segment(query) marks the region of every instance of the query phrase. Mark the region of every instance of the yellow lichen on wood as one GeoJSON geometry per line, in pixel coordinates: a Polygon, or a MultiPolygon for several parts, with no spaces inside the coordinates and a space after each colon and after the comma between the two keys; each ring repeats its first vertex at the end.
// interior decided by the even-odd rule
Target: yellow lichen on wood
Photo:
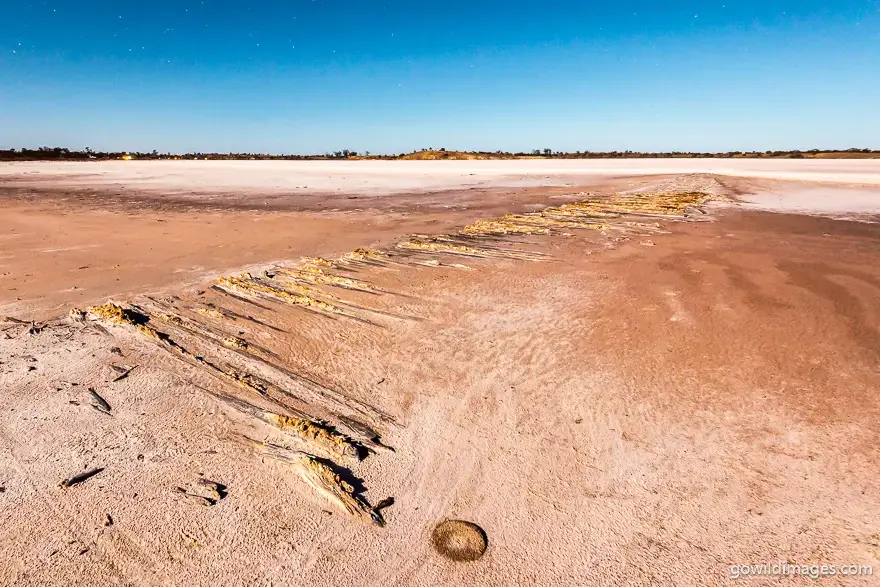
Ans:
{"type": "Polygon", "coordinates": [[[351,440],[327,426],[307,419],[281,415],[274,415],[274,424],[283,431],[290,432],[302,440],[316,445],[326,451],[353,458],[357,458],[359,454],[358,448],[351,440]]]}
{"type": "Polygon", "coordinates": [[[149,317],[134,310],[129,308],[125,308],[112,302],[107,302],[109,303],[99,306],[88,307],[88,312],[100,319],[109,322],[120,325],[129,325],[146,335],[159,340],[163,340],[168,337],[157,331],[148,325],[149,317]]]}
{"type": "Polygon", "coordinates": [[[222,312],[212,308],[196,308],[195,311],[200,314],[213,318],[220,320],[225,319],[230,319],[234,320],[234,317],[227,315],[222,312]]]}
{"type": "Polygon", "coordinates": [[[308,265],[321,266],[325,267],[332,268],[336,266],[334,262],[325,258],[321,257],[305,257],[301,259],[303,264],[308,265]]]}
{"type": "Polygon", "coordinates": [[[481,220],[467,226],[462,230],[463,234],[474,236],[496,234],[549,234],[551,229],[562,228],[585,228],[595,230],[605,230],[613,227],[607,224],[591,223],[578,221],[574,218],[566,218],[560,219],[543,211],[526,215],[508,214],[500,218],[491,220],[481,220]]]}
{"type": "Polygon", "coordinates": [[[248,349],[249,345],[245,340],[239,337],[230,335],[224,338],[222,342],[223,346],[234,349],[244,350],[248,349]]]}
{"type": "Polygon", "coordinates": [[[111,302],[107,302],[109,303],[99,306],[88,307],[88,312],[103,320],[118,324],[125,324],[134,325],[135,316],[131,311],[111,302]]]}
{"type": "Polygon", "coordinates": [[[701,205],[713,197],[712,195],[704,192],[663,192],[661,193],[643,193],[619,194],[607,199],[587,200],[567,205],[569,210],[590,213],[604,212],[609,213],[627,213],[665,215],[679,215],[684,213],[688,208],[701,205]]]}
{"type": "Polygon", "coordinates": [[[621,215],[617,213],[604,211],[576,203],[570,203],[561,205],[557,207],[551,207],[542,211],[542,215],[548,218],[555,218],[560,217],[564,219],[573,218],[616,218],[621,215]]]}
{"type": "Polygon", "coordinates": [[[462,231],[463,234],[474,235],[499,234],[548,234],[550,231],[546,228],[519,223],[506,218],[491,220],[480,220],[465,227],[462,231]]]}
{"type": "Polygon", "coordinates": [[[487,251],[471,247],[444,242],[432,242],[414,238],[397,244],[397,248],[435,252],[443,252],[479,256],[489,256],[487,251]]]}
{"type": "Polygon", "coordinates": [[[381,526],[385,524],[381,514],[358,495],[355,488],[341,477],[329,464],[305,452],[295,451],[273,444],[259,443],[251,440],[250,442],[260,448],[264,455],[274,458],[279,461],[292,465],[302,480],[345,513],[361,520],[381,526]]]}
{"type": "Polygon", "coordinates": [[[362,248],[358,248],[353,251],[348,253],[341,258],[344,260],[362,261],[371,260],[376,260],[384,258],[387,255],[382,251],[376,249],[362,248]]]}
{"type": "Polygon", "coordinates": [[[343,511],[362,520],[382,526],[384,523],[380,515],[355,494],[354,488],[344,480],[327,464],[309,456],[300,457],[297,469],[301,478],[343,511]]]}
{"type": "MultiPolygon", "coordinates": [[[[305,281],[313,284],[317,284],[316,280],[309,277],[313,274],[297,270],[293,270],[285,268],[274,269],[273,277],[280,275],[291,278],[293,281],[286,279],[283,290],[288,293],[310,297],[318,295],[322,295],[336,300],[336,296],[302,284],[297,281],[305,281]]],[[[263,284],[269,287],[274,287],[269,284],[263,284]]]]}
{"type": "Polygon", "coordinates": [[[305,281],[313,284],[334,285],[345,288],[352,289],[374,290],[375,288],[368,283],[350,278],[326,273],[322,268],[314,266],[307,266],[299,269],[279,268],[275,271],[281,275],[305,281]]]}
{"type": "Polygon", "coordinates": [[[342,309],[329,303],[317,299],[309,295],[299,295],[255,280],[248,273],[241,277],[222,277],[218,280],[220,285],[233,291],[250,295],[256,295],[260,294],[279,299],[293,305],[318,309],[330,313],[341,314],[345,313],[342,309]]]}
{"type": "Polygon", "coordinates": [[[263,396],[268,396],[270,389],[270,384],[258,377],[249,373],[238,371],[234,369],[224,370],[210,363],[209,366],[222,375],[238,383],[244,387],[253,391],[263,396]]]}
{"type": "Polygon", "coordinates": [[[550,228],[582,228],[594,230],[602,230],[613,229],[615,226],[604,223],[585,222],[574,219],[568,219],[560,220],[550,216],[546,216],[542,213],[535,213],[522,216],[509,215],[512,221],[534,224],[550,228]]]}
{"type": "Polygon", "coordinates": [[[445,253],[487,258],[501,258],[534,261],[540,260],[541,254],[507,249],[491,248],[480,248],[459,244],[454,239],[461,237],[443,235],[433,236],[413,235],[409,240],[397,244],[397,248],[439,253],[445,253]]]}
{"type": "Polygon", "coordinates": [[[167,322],[184,328],[187,326],[186,322],[182,317],[175,314],[169,313],[164,313],[158,316],[167,322]]]}

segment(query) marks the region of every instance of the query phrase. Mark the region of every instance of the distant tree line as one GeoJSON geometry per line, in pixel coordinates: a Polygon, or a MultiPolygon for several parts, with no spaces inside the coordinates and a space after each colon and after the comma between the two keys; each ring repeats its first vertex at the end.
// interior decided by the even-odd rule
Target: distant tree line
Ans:
{"type": "Polygon", "coordinates": [[[359,153],[347,149],[340,151],[318,155],[299,155],[293,154],[287,155],[252,153],[205,153],[201,152],[185,153],[161,153],[155,150],[150,152],[128,151],[109,152],[101,151],[95,151],[88,147],[78,151],[67,148],[53,147],[41,147],[37,149],[24,148],[20,149],[0,150],[0,160],[7,161],[107,160],[128,158],[142,160],[257,160],[298,160],[321,159],[341,159],[357,157],[359,153]]]}
{"type": "Polygon", "coordinates": [[[556,151],[550,148],[536,149],[527,152],[487,151],[448,151],[444,148],[437,149],[427,148],[411,153],[389,154],[370,154],[346,149],[314,155],[246,153],[170,153],[126,151],[113,152],[95,151],[88,147],[79,151],[58,147],[40,147],[36,149],[29,148],[0,150],[0,161],[62,161],[131,159],[144,160],[316,160],[353,159],[380,159],[389,160],[407,158],[455,159],[459,158],[484,159],[541,158],[580,159],[674,158],[764,158],[871,157],[880,156],[880,150],[851,148],[844,150],[829,150],[813,149],[809,150],[773,151],[686,152],[679,151],[659,152],[617,151],[580,151],[570,152],[556,151]]]}

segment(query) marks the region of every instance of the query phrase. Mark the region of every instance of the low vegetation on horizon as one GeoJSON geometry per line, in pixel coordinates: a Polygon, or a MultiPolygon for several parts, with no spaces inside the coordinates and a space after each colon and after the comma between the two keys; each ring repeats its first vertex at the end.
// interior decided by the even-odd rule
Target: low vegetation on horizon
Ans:
{"type": "Polygon", "coordinates": [[[409,153],[391,154],[380,154],[362,153],[346,149],[330,153],[307,155],[289,154],[235,153],[187,153],[183,154],[133,151],[108,152],[94,151],[87,147],[80,151],[57,147],[41,147],[37,149],[28,148],[0,150],[0,161],[115,160],[131,159],[148,160],[487,160],[510,159],[617,159],[640,158],[754,158],[867,159],[880,158],[880,150],[851,148],[846,150],[823,150],[819,149],[782,151],[685,152],[676,151],[662,152],[613,151],[609,152],[583,151],[567,152],[557,151],[547,148],[533,150],[529,152],[481,151],[457,151],[429,148],[409,153]]]}

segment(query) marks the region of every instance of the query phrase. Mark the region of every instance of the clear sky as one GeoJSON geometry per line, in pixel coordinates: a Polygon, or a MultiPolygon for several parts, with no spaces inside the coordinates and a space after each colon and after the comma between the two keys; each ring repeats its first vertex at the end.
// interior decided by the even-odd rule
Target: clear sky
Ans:
{"type": "Polygon", "coordinates": [[[880,0],[660,0],[601,2],[582,0],[429,0],[125,1],[0,0],[0,148],[48,146],[128,150],[314,153],[344,149],[396,153],[425,147],[492,150],[733,150],[807,148],[880,148],[880,0]]]}

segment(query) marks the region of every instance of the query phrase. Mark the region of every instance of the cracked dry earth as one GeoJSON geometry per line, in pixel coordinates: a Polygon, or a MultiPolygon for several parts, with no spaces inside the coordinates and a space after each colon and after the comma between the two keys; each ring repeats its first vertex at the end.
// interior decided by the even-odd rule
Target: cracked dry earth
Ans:
{"type": "Polygon", "coordinates": [[[684,177],[641,192],[604,197],[583,193],[575,203],[479,220],[450,233],[409,235],[382,249],[359,248],[336,258],[313,257],[225,274],[210,282],[71,310],[68,316],[37,324],[8,318],[0,326],[0,585],[577,585],[724,584],[730,564],[767,561],[880,564],[880,424],[880,230],[873,224],[737,210],[715,179],[684,177]],[[442,558],[430,545],[433,528],[445,519],[468,519],[486,531],[489,546],[481,559],[463,564],[442,558]]]}

